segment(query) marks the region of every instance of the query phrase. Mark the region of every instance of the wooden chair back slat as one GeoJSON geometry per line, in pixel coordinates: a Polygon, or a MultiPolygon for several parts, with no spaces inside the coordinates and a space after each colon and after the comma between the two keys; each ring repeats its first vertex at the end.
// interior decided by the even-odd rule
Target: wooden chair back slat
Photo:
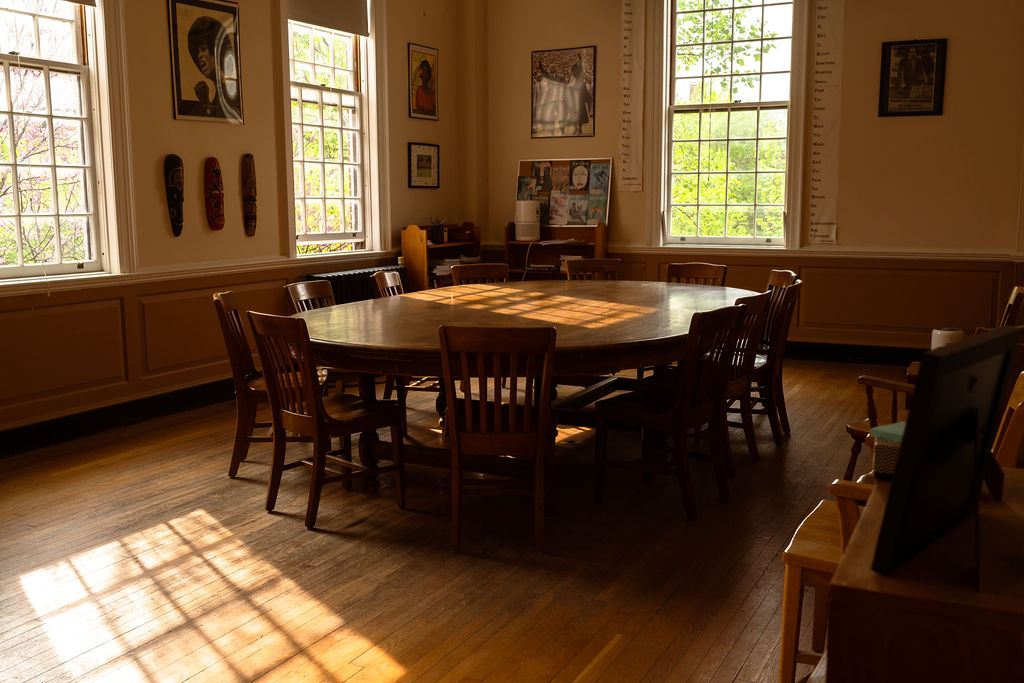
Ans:
{"type": "Polygon", "coordinates": [[[716,404],[724,400],[723,396],[730,363],[735,353],[735,347],[745,309],[741,306],[730,306],[693,315],[675,375],[678,379],[672,412],[678,414],[682,411],[690,411],[695,415],[715,408],[716,404]]]}
{"type": "Polygon", "coordinates": [[[272,410],[281,414],[287,430],[305,432],[323,411],[322,397],[312,350],[305,321],[300,318],[293,318],[249,312],[264,370],[272,410]],[[294,425],[303,425],[302,429],[290,428],[294,425]]]}
{"type": "Polygon", "coordinates": [[[237,301],[234,293],[230,291],[213,294],[215,308],[227,349],[236,395],[246,391],[246,384],[248,380],[258,376],[246,335],[241,313],[238,308],[237,301]]]}
{"type": "Polygon", "coordinates": [[[1019,326],[1024,325],[1024,287],[1020,286],[1015,286],[1012,290],[999,322],[999,327],[1010,326],[1019,326]]]}
{"type": "Polygon", "coordinates": [[[1004,467],[1024,467],[1024,371],[1018,375],[1013,387],[994,439],[991,451],[997,462],[1004,467]]]}
{"type": "Polygon", "coordinates": [[[736,351],[730,371],[729,380],[744,376],[749,376],[753,368],[757,354],[760,349],[761,342],[771,299],[771,291],[751,296],[738,298],[734,304],[745,306],[745,312],[741,328],[736,341],[736,351]]]}
{"type": "Polygon", "coordinates": [[[726,265],[697,262],[688,262],[686,263],[671,263],[667,265],[666,276],[666,282],[724,286],[727,269],[726,265]]]}
{"type": "Polygon", "coordinates": [[[797,280],[792,284],[782,288],[782,293],[774,310],[770,306],[765,325],[765,332],[762,347],[767,356],[768,364],[777,364],[780,369],[784,354],[792,319],[798,303],[803,281],[797,280]]]}
{"type": "Polygon", "coordinates": [[[507,263],[489,263],[455,264],[450,269],[453,285],[470,284],[482,284],[503,283],[509,281],[509,269],[507,263]]]}
{"type": "Polygon", "coordinates": [[[585,258],[583,259],[574,259],[565,261],[568,280],[618,280],[621,269],[621,259],[615,258],[585,258]]]}
{"type": "Polygon", "coordinates": [[[332,286],[328,280],[312,280],[292,283],[285,286],[296,312],[311,310],[335,305],[335,299],[332,286]]]}

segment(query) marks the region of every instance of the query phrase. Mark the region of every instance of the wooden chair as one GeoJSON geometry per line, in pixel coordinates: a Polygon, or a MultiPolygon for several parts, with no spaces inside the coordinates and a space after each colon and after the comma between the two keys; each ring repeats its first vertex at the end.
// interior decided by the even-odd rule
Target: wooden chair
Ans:
{"type": "Polygon", "coordinates": [[[728,266],[724,265],[696,262],[689,262],[687,263],[671,263],[667,264],[666,282],[724,286],[728,266]]]}
{"type": "Polygon", "coordinates": [[[794,683],[796,663],[818,664],[825,642],[829,584],[838,566],[842,550],[841,532],[838,506],[833,500],[822,500],[797,528],[789,544],[781,555],[785,568],[783,594],[779,681],[783,683],[794,683]],[[805,587],[814,587],[814,603],[812,637],[812,652],[799,651],[799,640],[803,595],[805,587]]]}
{"type": "MultiPolygon", "coordinates": [[[[393,393],[397,392],[399,401],[403,408],[404,413],[408,391],[427,391],[440,392],[440,384],[437,377],[415,377],[408,381],[404,376],[386,376],[383,398],[389,399],[393,393]]],[[[381,298],[400,295],[404,294],[404,289],[400,275],[395,271],[377,271],[372,276],[375,298],[381,298]]],[[[403,431],[407,431],[404,426],[403,431]]]]}
{"type": "Polygon", "coordinates": [[[268,405],[266,381],[255,367],[234,293],[230,291],[213,294],[213,302],[222,331],[227,349],[236,399],[236,421],[232,454],[228,473],[231,478],[235,478],[240,463],[245,461],[250,443],[258,442],[272,442],[271,434],[259,435],[254,433],[256,429],[270,429],[271,423],[256,420],[259,407],[268,405]]]}
{"type": "Polygon", "coordinates": [[[791,433],[784,397],[782,375],[785,350],[790,326],[799,298],[802,282],[798,279],[791,285],[784,287],[777,306],[773,309],[770,304],[765,326],[765,334],[762,340],[762,353],[757,356],[752,374],[751,394],[756,405],[761,407],[753,409],[753,414],[767,414],[776,446],[782,444],[782,435],[791,433]]]}
{"type": "Polygon", "coordinates": [[[744,312],[744,306],[733,306],[693,315],[686,338],[680,348],[678,366],[641,381],[635,391],[621,394],[596,402],[595,461],[596,467],[595,498],[599,503],[603,500],[605,469],[611,465],[651,472],[676,475],[681,488],[685,511],[691,519],[696,515],[690,472],[686,430],[707,427],[721,500],[728,500],[728,446],[724,394],[727,374],[732,360],[744,312]],[[629,462],[609,461],[607,457],[608,430],[612,428],[642,430],[641,458],[629,462]],[[671,435],[673,444],[672,457],[668,463],[656,462],[652,457],[653,431],[671,435]]]}
{"type": "Polygon", "coordinates": [[[585,258],[565,261],[568,280],[618,280],[621,268],[621,259],[615,258],[585,258]]]}
{"type": "Polygon", "coordinates": [[[301,281],[285,285],[285,288],[289,295],[296,313],[335,305],[335,299],[332,286],[328,280],[312,280],[310,281],[301,281]]]}
{"type": "Polygon", "coordinates": [[[379,298],[404,294],[404,289],[400,275],[397,271],[389,270],[376,271],[372,276],[371,275],[375,298],[379,298]]]}
{"type": "Polygon", "coordinates": [[[796,663],[817,664],[825,647],[829,585],[860,516],[860,511],[873,489],[873,485],[856,482],[835,480],[829,489],[836,501],[824,500],[800,523],[782,557],[785,567],[780,655],[780,682],[788,683],[794,682],[796,663]],[[814,587],[814,605],[812,631],[812,652],[799,651],[799,638],[803,593],[807,586],[814,587]]]}
{"type": "Polygon", "coordinates": [[[460,264],[452,265],[451,270],[452,281],[454,285],[471,284],[504,283],[509,281],[509,269],[507,263],[472,263],[470,264],[460,264]]]}
{"type": "Polygon", "coordinates": [[[771,297],[771,292],[765,292],[761,294],[737,299],[734,304],[745,306],[745,314],[736,343],[736,351],[728,373],[725,394],[726,401],[731,404],[737,400],[740,405],[741,424],[751,459],[756,462],[759,458],[753,419],[753,401],[751,395],[751,386],[755,361],[762,337],[771,297]]]}
{"type": "Polygon", "coordinates": [[[996,460],[1001,466],[1012,468],[1024,467],[1024,371],[1018,375],[1014,384],[992,445],[991,451],[996,460]]]}
{"type": "MultiPolygon", "coordinates": [[[[291,283],[284,286],[292,302],[295,312],[300,312],[332,306],[336,304],[332,286],[328,280],[313,280],[291,283]]],[[[346,383],[354,380],[354,374],[336,368],[320,367],[318,374],[324,391],[328,391],[331,386],[335,386],[340,392],[344,392],[346,383]]]]}
{"type": "Polygon", "coordinates": [[[544,547],[544,500],[553,456],[555,431],[550,410],[553,362],[556,333],[554,327],[472,327],[443,325],[440,329],[444,389],[447,397],[447,427],[451,458],[451,544],[454,551],[460,548],[462,497],[475,490],[533,497],[535,540],[538,551],[544,547]],[[487,460],[505,466],[518,464],[526,475],[485,479],[464,477],[467,461],[487,460]]]}
{"type": "Polygon", "coordinates": [[[890,424],[906,420],[910,397],[914,394],[914,385],[908,382],[865,375],[861,375],[856,381],[865,387],[867,406],[867,418],[846,424],[846,430],[853,440],[850,457],[844,475],[844,480],[852,479],[859,455],[871,429],[882,424],[890,424]],[[875,389],[888,393],[888,403],[887,420],[880,422],[875,389]]]}
{"type": "Polygon", "coordinates": [[[405,499],[402,436],[402,410],[397,402],[367,402],[350,394],[335,394],[325,397],[320,392],[313,352],[304,319],[249,312],[265,376],[273,420],[274,452],[266,506],[267,511],[274,509],[284,461],[286,432],[308,436],[313,442],[312,474],[305,523],[307,528],[314,529],[323,485],[333,480],[344,480],[349,487],[351,479],[358,477],[374,477],[384,472],[394,471],[396,500],[400,509],[405,507],[405,499]],[[382,427],[391,427],[391,466],[368,467],[354,462],[351,435],[374,430],[382,427]],[[335,436],[342,440],[344,457],[330,453],[332,464],[340,467],[340,471],[332,467],[328,476],[327,463],[331,442],[335,436]]]}

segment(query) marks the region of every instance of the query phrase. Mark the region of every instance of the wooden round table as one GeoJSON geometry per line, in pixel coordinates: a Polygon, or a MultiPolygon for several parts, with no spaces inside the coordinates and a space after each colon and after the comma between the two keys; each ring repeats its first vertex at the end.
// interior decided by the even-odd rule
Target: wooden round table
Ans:
{"type": "Polygon", "coordinates": [[[732,305],[736,299],[755,292],[727,287],[640,281],[586,281],[546,280],[490,284],[472,284],[418,291],[399,296],[355,302],[295,314],[306,320],[311,339],[323,364],[356,372],[390,375],[423,376],[441,375],[438,328],[443,324],[514,326],[553,325],[557,330],[555,372],[562,375],[595,375],[676,361],[680,343],[686,336],[693,313],[732,305]]]}

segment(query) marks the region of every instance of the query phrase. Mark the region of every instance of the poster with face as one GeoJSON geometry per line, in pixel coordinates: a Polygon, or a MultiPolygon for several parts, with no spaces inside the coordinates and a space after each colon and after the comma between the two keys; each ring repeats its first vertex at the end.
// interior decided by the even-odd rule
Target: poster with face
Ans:
{"type": "Polygon", "coordinates": [[[174,112],[176,118],[187,119],[219,120],[239,123],[243,123],[238,22],[238,9],[237,4],[220,0],[169,0],[169,12],[174,112]]]}

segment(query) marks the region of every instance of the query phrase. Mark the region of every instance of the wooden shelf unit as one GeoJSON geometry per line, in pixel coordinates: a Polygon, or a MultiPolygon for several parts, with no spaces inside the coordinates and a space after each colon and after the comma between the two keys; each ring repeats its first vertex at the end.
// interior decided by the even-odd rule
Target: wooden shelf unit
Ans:
{"type": "Polygon", "coordinates": [[[480,227],[470,222],[466,222],[459,225],[447,226],[447,233],[451,241],[428,244],[429,228],[410,224],[402,230],[402,252],[406,275],[406,291],[415,291],[430,288],[438,278],[431,274],[431,261],[441,261],[445,259],[466,256],[478,257],[480,253],[480,227]]]}
{"type": "Polygon", "coordinates": [[[541,226],[539,240],[515,240],[515,224],[510,222],[505,229],[505,258],[510,270],[510,277],[515,280],[522,279],[525,272],[529,278],[564,278],[565,274],[560,269],[560,255],[575,255],[585,258],[602,258],[607,256],[607,227],[603,222],[596,225],[549,225],[541,226]],[[571,239],[576,241],[569,243],[541,244],[546,241],[571,239]],[[527,270],[526,266],[541,266],[539,270],[527,270]]]}

